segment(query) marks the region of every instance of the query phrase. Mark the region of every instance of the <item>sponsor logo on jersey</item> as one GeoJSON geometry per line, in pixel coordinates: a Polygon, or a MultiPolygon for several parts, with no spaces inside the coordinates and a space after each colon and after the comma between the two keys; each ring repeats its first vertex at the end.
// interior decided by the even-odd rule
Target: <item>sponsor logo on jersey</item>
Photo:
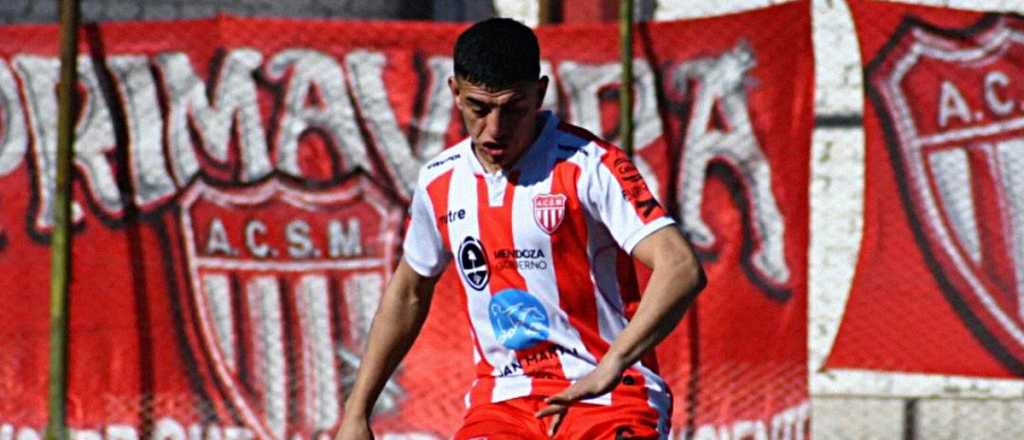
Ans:
{"type": "Polygon", "coordinates": [[[483,245],[483,243],[474,237],[466,237],[459,247],[457,260],[461,274],[469,286],[477,290],[482,290],[487,286],[489,279],[489,265],[483,245]]]}
{"type": "Polygon", "coordinates": [[[560,225],[564,217],[567,196],[563,194],[543,194],[534,196],[533,201],[533,209],[534,219],[538,227],[546,233],[551,235],[560,225]]]}
{"type": "Polygon", "coordinates": [[[514,350],[524,350],[546,340],[549,334],[550,324],[546,310],[541,302],[528,292],[517,289],[505,289],[495,295],[491,298],[488,310],[491,323],[498,342],[507,348],[514,350]]]}
{"type": "Polygon", "coordinates": [[[915,235],[929,265],[948,300],[971,331],[995,357],[1017,374],[1024,374],[1024,221],[1024,134],[1024,97],[1020,93],[1024,69],[1011,55],[1024,50],[1024,34],[1006,17],[974,25],[988,28],[937,32],[914,22],[905,22],[889,44],[867,68],[869,95],[881,115],[886,142],[915,235]]]}
{"type": "Polygon", "coordinates": [[[450,211],[437,217],[437,221],[438,225],[445,225],[456,222],[456,221],[465,219],[466,213],[465,209],[460,209],[456,211],[450,211]]]}
{"type": "Polygon", "coordinates": [[[581,356],[578,349],[573,347],[566,348],[556,344],[549,344],[546,348],[530,350],[529,353],[519,353],[505,365],[497,369],[499,377],[505,377],[515,375],[523,374],[524,369],[531,369],[530,376],[535,378],[544,377],[556,378],[545,371],[538,371],[536,367],[546,364],[550,364],[554,368],[560,369],[560,356],[569,356],[581,358],[581,356]]]}
{"type": "Polygon", "coordinates": [[[548,260],[542,249],[533,249],[507,248],[505,249],[499,249],[494,253],[496,270],[512,269],[525,270],[542,270],[548,268],[549,264],[548,260]]]}
{"type": "Polygon", "coordinates": [[[429,163],[426,168],[431,169],[435,168],[444,164],[458,159],[461,157],[461,154],[454,154],[454,155],[429,163]]]}
{"type": "Polygon", "coordinates": [[[500,259],[535,259],[544,258],[545,256],[544,252],[540,249],[532,249],[508,248],[506,249],[500,249],[495,252],[496,257],[500,259]]]}
{"type": "MultiPolygon", "coordinates": [[[[350,382],[360,360],[360,350],[392,264],[390,244],[398,240],[402,208],[397,202],[389,205],[366,177],[356,177],[324,190],[311,190],[274,179],[250,187],[215,187],[199,179],[183,194],[179,216],[192,306],[188,311],[197,323],[198,337],[191,349],[204,354],[196,357],[209,359],[215,382],[243,423],[262,439],[308,438],[336,427],[344,404],[341,383],[350,382]],[[298,412],[287,407],[295,392],[300,396],[298,412]],[[292,356],[289,345],[302,352],[316,355],[292,356]]],[[[385,410],[393,410],[402,391],[392,382],[385,392],[385,410]]]]}
{"type": "Polygon", "coordinates": [[[660,206],[651,193],[642,176],[634,164],[625,158],[617,158],[613,162],[616,174],[623,188],[621,193],[625,199],[631,202],[638,211],[644,221],[650,220],[660,206]]]}

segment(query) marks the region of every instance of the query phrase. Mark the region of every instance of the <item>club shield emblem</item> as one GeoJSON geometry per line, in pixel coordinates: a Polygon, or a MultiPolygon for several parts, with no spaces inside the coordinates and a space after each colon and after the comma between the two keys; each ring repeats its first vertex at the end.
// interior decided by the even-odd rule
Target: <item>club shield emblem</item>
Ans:
{"type": "MultiPolygon", "coordinates": [[[[359,174],[327,190],[312,191],[275,180],[244,188],[218,188],[198,180],[186,191],[180,202],[180,223],[184,252],[187,259],[193,318],[198,324],[199,349],[210,362],[211,373],[240,418],[259,439],[309,438],[336,429],[342,412],[344,384],[351,382],[372,317],[396,255],[402,208],[359,174]]],[[[399,392],[393,385],[385,394],[399,392]]]]}
{"type": "Polygon", "coordinates": [[[549,235],[554,233],[561,224],[565,214],[565,209],[567,196],[563,194],[542,194],[533,197],[533,214],[535,222],[540,229],[549,235]]]}
{"type": "Polygon", "coordinates": [[[1024,55],[1024,22],[1016,18],[993,16],[968,29],[940,31],[912,19],[905,21],[881,54],[866,68],[868,94],[880,116],[895,173],[917,240],[945,296],[979,341],[1010,370],[1024,375],[1024,86],[1024,70],[1019,61],[1024,55]]]}

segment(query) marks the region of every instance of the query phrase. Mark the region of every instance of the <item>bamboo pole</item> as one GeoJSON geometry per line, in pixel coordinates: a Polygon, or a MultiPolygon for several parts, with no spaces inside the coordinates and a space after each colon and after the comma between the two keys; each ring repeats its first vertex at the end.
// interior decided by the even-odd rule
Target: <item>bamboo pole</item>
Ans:
{"type": "Polygon", "coordinates": [[[621,0],[619,14],[622,72],[620,94],[620,120],[621,146],[630,158],[632,157],[634,148],[633,135],[634,128],[633,121],[633,71],[632,67],[633,53],[633,18],[634,2],[630,0],[621,0]]]}
{"type": "Polygon", "coordinates": [[[77,84],[77,64],[79,7],[78,0],[60,0],[60,54],[61,58],[58,119],[58,145],[56,171],[56,192],[53,217],[54,227],[51,243],[50,354],[48,401],[49,412],[46,434],[46,440],[64,440],[68,438],[66,426],[67,358],[67,301],[70,276],[71,171],[72,149],[74,141],[74,95],[77,84]]]}

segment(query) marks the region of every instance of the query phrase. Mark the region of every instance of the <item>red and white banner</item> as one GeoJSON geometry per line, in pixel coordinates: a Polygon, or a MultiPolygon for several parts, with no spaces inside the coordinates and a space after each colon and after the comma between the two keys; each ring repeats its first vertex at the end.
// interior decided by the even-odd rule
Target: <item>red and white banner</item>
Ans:
{"type": "MultiPolygon", "coordinates": [[[[132,439],[144,436],[161,439],[326,438],[335,431],[378,299],[398,258],[405,207],[420,164],[465,135],[445,83],[452,70],[450,48],[463,25],[385,22],[309,21],[220,17],[212,20],[105,24],[83,28],[74,187],[74,243],[70,314],[69,423],[79,436],[132,439]]],[[[636,41],[636,164],[665,205],[678,217],[700,252],[712,281],[692,312],[660,349],[662,371],[675,391],[674,430],[679,438],[795,438],[807,429],[806,312],[807,188],[813,88],[809,3],[803,1],[733,16],[638,26],[636,41]]],[[[0,27],[0,288],[0,439],[39,439],[46,417],[49,251],[55,185],[52,171],[56,156],[57,29],[52,26],[0,27]]],[[[457,281],[451,270],[442,277],[424,333],[382,395],[374,422],[380,438],[446,439],[460,423],[473,372],[468,326],[450,287],[457,281]]],[[[568,120],[617,142],[618,43],[614,24],[540,28],[544,73],[554,79],[544,104],[568,120]]],[[[556,199],[535,200],[535,222],[552,230],[558,227],[564,206],[556,199]]]]}
{"type": "Polygon", "coordinates": [[[1024,71],[1024,22],[1019,16],[991,14],[881,2],[851,1],[865,68],[866,101],[865,122],[867,144],[864,236],[851,294],[833,351],[826,364],[831,368],[853,368],[999,377],[1024,376],[1024,177],[1024,90],[1020,79],[1024,71]]]}

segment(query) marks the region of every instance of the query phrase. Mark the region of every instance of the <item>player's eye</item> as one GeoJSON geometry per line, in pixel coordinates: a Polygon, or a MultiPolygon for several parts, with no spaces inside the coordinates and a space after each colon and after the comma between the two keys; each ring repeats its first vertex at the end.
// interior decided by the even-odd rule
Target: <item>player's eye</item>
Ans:
{"type": "Polygon", "coordinates": [[[479,102],[470,100],[468,103],[468,107],[471,112],[478,116],[483,116],[487,114],[489,110],[488,107],[479,102]]]}
{"type": "Polygon", "coordinates": [[[519,116],[523,114],[527,111],[528,107],[523,101],[519,101],[502,109],[504,114],[512,117],[519,116]]]}

